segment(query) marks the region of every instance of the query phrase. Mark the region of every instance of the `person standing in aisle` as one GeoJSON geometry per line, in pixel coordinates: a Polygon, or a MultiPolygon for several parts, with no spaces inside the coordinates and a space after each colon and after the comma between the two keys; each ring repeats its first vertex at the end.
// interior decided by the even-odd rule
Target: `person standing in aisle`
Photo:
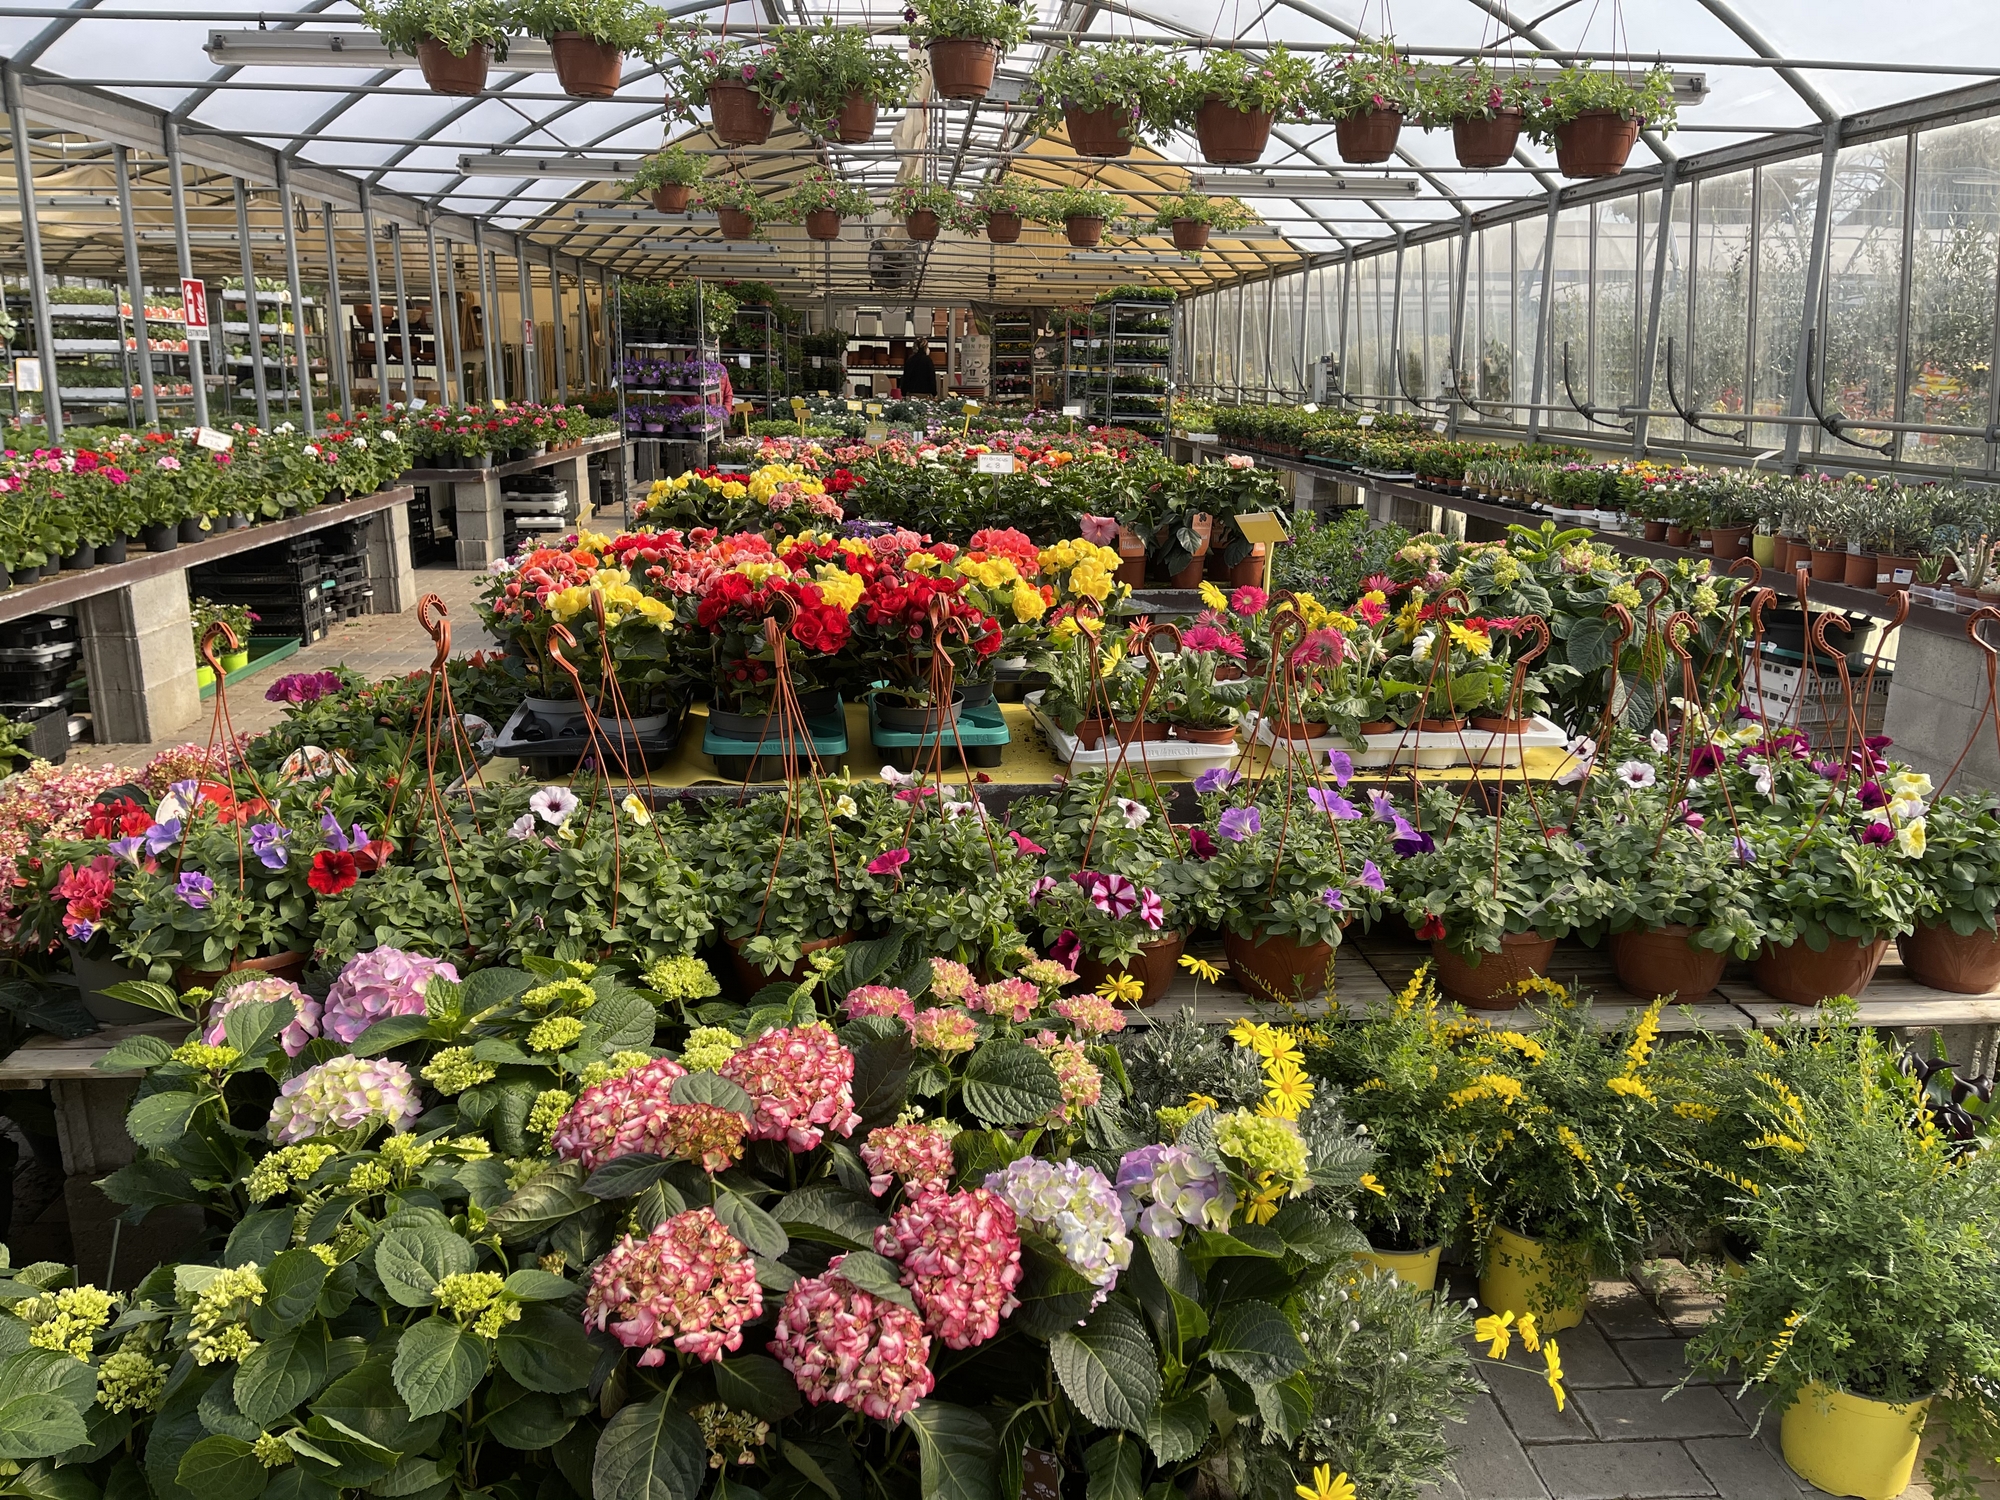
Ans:
{"type": "Polygon", "coordinates": [[[900,383],[901,395],[906,398],[917,396],[936,397],[938,393],[936,366],[930,355],[926,341],[919,340],[914,343],[903,365],[900,383]]]}

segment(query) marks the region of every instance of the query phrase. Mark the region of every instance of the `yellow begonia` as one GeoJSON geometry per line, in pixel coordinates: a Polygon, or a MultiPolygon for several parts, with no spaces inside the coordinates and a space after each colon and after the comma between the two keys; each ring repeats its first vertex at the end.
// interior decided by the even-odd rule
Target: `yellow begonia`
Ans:
{"type": "Polygon", "coordinates": [[[1006,557],[991,557],[976,561],[969,558],[961,558],[957,563],[958,570],[965,577],[988,588],[997,589],[1007,587],[1018,580],[1019,574],[1013,562],[1006,557]]]}
{"type": "Polygon", "coordinates": [[[1095,562],[1086,562],[1078,565],[1070,574],[1069,586],[1072,591],[1101,603],[1108,597],[1114,582],[1111,572],[1095,562]]]}
{"type": "Polygon", "coordinates": [[[1016,582],[1009,601],[1017,620],[1023,623],[1032,623],[1041,619],[1047,607],[1040,592],[1025,582],[1016,582]]]}
{"type": "Polygon", "coordinates": [[[550,596],[546,602],[550,614],[558,621],[566,622],[587,610],[594,590],[586,586],[574,585],[550,596]]]}
{"type": "Polygon", "coordinates": [[[859,575],[851,573],[843,568],[822,567],[816,579],[823,601],[842,610],[852,610],[859,601],[865,589],[865,582],[859,575]]]}
{"type": "Polygon", "coordinates": [[[750,493],[748,489],[741,481],[728,481],[723,484],[721,492],[726,499],[741,499],[750,493]]]}

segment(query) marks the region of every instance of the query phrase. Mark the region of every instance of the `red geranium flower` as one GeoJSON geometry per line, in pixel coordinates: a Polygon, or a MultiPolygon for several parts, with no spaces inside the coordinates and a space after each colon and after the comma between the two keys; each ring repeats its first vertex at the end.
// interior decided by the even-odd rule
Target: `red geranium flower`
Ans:
{"type": "Polygon", "coordinates": [[[356,884],[358,877],[357,862],[353,854],[323,849],[315,855],[308,876],[308,884],[314,891],[327,896],[337,895],[356,884]]]}

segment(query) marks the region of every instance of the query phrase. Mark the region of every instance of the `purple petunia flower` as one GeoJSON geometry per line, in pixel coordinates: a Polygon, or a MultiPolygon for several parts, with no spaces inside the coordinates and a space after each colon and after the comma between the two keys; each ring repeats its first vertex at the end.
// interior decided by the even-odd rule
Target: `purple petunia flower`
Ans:
{"type": "Polygon", "coordinates": [[[1740,863],[1747,865],[1756,863],[1756,855],[1753,847],[1747,839],[1741,836],[1736,836],[1733,840],[1734,852],[1740,863]]]}
{"type": "Polygon", "coordinates": [[[1399,817],[1392,798],[1387,792],[1376,790],[1369,793],[1372,817],[1377,821],[1393,824],[1399,817]]]}
{"type": "Polygon", "coordinates": [[[1311,803],[1337,821],[1356,820],[1361,816],[1358,809],[1338,792],[1324,788],[1314,787],[1308,789],[1308,798],[1311,803]]]}
{"type": "Polygon", "coordinates": [[[1386,888],[1386,883],[1378,866],[1371,860],[1365,860],[1360,879],[1362,886],[1372,891],[1383,892],[1386,888]]]}
{"type": "Polygon", "coordinates": [[[1212,768],[1201,773],[1195,778],[1194,787],[1198,793],[1208,793],[1223,790],[1235,784],[1243,779],[1241,774],[1226,766],[1212,768]]]}
{"type": "Polygon", "coordinates": [[[1261,832],[1261,815],[1256,807],[1230,809],[1222,813],[1218,821],[1218,832],[1233,842],[1239,843],[1261,832]]]}
{"type": "Polygon", "coordinates": [[[1322,891],[1321,900],[1330,909],[1336,911],[1344,910],[1346,906],[1345,898],[1341,891],[1334,887],[1328,887],[1322,891]]]}
{"type": "Polygon", "coordinates": [[[1865,845],[1887,845],[1895,840],[1895,829],[1887,822],[1873,822],[1863,829],[1860,835],[1860,842],[1865,845]]]}
{"type": "Polygon", "coordinates": [[[210,903],[214,890],[214,883],[210,877],[202,873],[189,871],[182,874],[177,881],[176,891],[188,907],[198,910],[206,908],[210,903]]]}
{"type": "Polygon", "coordinates": [[[1330,772],[1337,786],[1344,788],[1352,778],[1353,766],[1351,758],[1347,752],[1339,749],[1331,749],[1328,754],[1330,772]]]}
{"type": "Polygon", "coordinates": [[[288,863],[287,830],[274,821],[252,825],[249,835],[250,848],[266,868],[275,871],[285,869],[288,863]]]}
{"type": "Polygon", "coordinates": [[[163,854],[181,839],[183,827],[182,821],[178,818],[156,823],[143,835],[145,846],[150,853],[156,856],[163,854]]]}

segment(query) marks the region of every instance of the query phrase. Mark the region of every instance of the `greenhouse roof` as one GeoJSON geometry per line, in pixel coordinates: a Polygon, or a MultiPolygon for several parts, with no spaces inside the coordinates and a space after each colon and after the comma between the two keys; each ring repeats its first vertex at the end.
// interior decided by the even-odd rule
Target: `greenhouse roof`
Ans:
{"type": "MultiPolygon", "coordinates": [[[[1008,168],[1051,184],[1086,182],[1125,195],[1136,210],[1195,183],[1211,193],[1244,192],[1245,171],[1277,177],[1244,193],[1265,222],[1242,236],[1219,236],[1201,261],[1170,258],[1165,236],[1123,238],[1098,253],[1073,252],[1058,232],[1030,230],[1013,247],[949,233],[929,247],[907,240],[882,212],[830,248],[778,227],[772,253],[724,253],[712,227],[619,208],[619,178],[666,139],[657,71],[629,64],[615,97],[585,102],[558,91],[542,43],[522,44],[478,98],[433,95],[409,60],[387,53],[351,5],[329,2],[275,13],[222,3],[195,10],[145,0],[0,6],[0,43],[28,125],[47,242],[69,232],[87,275],[90,238],[117,239],[117,203],[105,190],[112,141],[136,150],[142,244],[165,224],[165,192],[145,199],[147,167],[161,165],[163,117],[173,120],[186,161],[254,182],[274,182],[281,162],[292,191],[349,210],[368,203],[384,219],[461,240],[496,231],[629,276],[698,268],[747,277],[772,264],[801,292],[850,299],[893,287],[900,300],[1062,301],[1116,281],[1149,279],[1191,290],[1546,206],[1551,193],[1603,190],[1562,184],[1548,151],[1524,141],[1511,165],[1483,173],[1459,167],[1448,135],[1407,129],[1384,167],[1342,166],[1331,125],[1280,126],[1256,169],[1208,169],[1185,137],[1110,163],[1076,158],[1062,139],[1024,135],[1019,87],[1043,50],[1067,38],[1131,38],[1163,47],[1342,51],[1355,36],[1387,30],[1419,61],[1465,62],[1481,55],[1547,67],[1577,60],[1673,70],[1682,107],[1680,132],[1664,140],[1647,132],[1631,163],[1637,173],[1716,153],[1819,152],[1829,130],[1882,129],[1884,110],[1936,97],[1935,111],[2000,109],[2000,30],[1984,5],[1883,8],[1872,0],[1546,0],[1522,9],[1491,0],[1247,0],[1061,4],[1004,62],[994,96],[973,103],[930,98],[921,73],[916,103],[889,111],[869,145],[826,145],[782,127],[762,149],[725,151],[699,128],[678,138],[776,187],[820,160],[882,197],[896,180],[921,174],[966,190],[1008,168]]],[[[900,47],[901,0],[824,8],[792,0],[671,7],[740,34],[831,19],[866,25],[900,47]]],[[[246,215],[219,201],[190,204],[198,244],[206,223],[235,256],[237,224],[278,241],[270,205],[254,202],[246,215]]],[[[0,236],[19,232],[19,201],[0,206],[0,236]]]]}

